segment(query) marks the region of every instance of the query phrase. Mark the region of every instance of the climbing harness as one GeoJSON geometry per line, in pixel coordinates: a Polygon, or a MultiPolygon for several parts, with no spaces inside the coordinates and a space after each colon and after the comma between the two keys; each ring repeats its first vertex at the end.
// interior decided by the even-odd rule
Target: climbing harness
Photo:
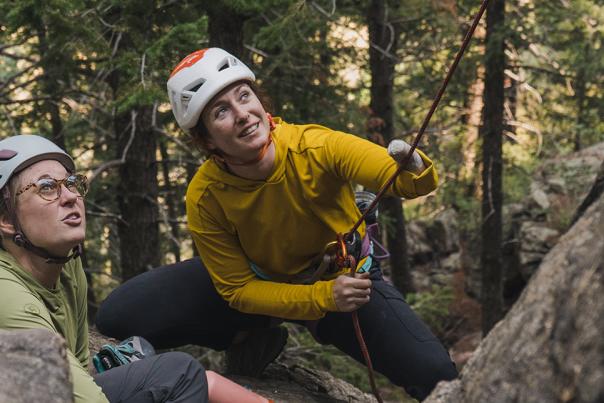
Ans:
{"type": "MultiPolygon", "coordinates": [[[[355,259],[348,254],[346,248],[346,241],[351,239],[354,235],[359,227],[371,213],[385,193],[409,162],[413,153],[416,149],[428,125],[431,118],[439,103],[450,80],[470,41],[479,22],[487,7],[489,0],[483,0],[481,6],[463,40],[460,48],[426,116],[407,154],[398,167],[396,171],[381,188],[373,200],[362,214],[349,232],[345,235],[341,234],[337,235],[337,242],[339,246],[337,249],[336,264],[342,268],[349,268],[349,275],[354,276],[356,268],[356,264],[355,259]]],[[[358,317],[357,311],[353,311],[352,318],[356,335],[368,369],[368,373],[373,393],[379,403],[383,402],[375,383],[373,372],[373,368],[370,356],[364,340],[358,317]]]]}

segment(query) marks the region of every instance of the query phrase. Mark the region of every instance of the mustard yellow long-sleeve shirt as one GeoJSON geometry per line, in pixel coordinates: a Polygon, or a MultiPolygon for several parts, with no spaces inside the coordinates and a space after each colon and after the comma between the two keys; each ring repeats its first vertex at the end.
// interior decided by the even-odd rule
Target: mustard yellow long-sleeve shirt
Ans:
{"type": "MultiPolygon", "coordinates": [[[[242,312],[268,315],[282,318],[311,320],[321,318],[328,311],[337,310],[333,297],[333,279],[325,279],[310,285],[299,285],[262,280],[251,270],[250,261],[268,275],[293,275],[302,271],[321,253],[327,243],[335,240],[337,233],[347,233],[361,215],[356,206],[352,182],[360,184],[370,190],[378,190],[391,176],[397,168],[396,162],[388,155],[385,148],[350,134],[336,131],[317,125],[293,125],[276,118],[277,126],[272,133],[276,151],[273,173],[265,180],[249,180],[228,173],[211,159],[203,163],[189,185],[186,197],[188,224],[197,248],[219,294],[234,308],[242,312]]],[[[408,198],[424,195],[435,189],[438,181],[437,174],[432,162],[420,152],[426,168],[419,176],[404,170],[394,184],[394,194],[408,198]]],[[[364,225],[358,231],[364,236],[364,225]]]]}

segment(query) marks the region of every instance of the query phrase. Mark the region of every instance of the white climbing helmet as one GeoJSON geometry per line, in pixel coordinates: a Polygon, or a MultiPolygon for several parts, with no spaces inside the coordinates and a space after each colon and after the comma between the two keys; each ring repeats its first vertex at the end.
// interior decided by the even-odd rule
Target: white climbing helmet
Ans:
{"type": "Polygon", "coordinates": [[[237,58],[224,50],[219,48],[209,48],[196,51],[184,58],[173,70],[167,83],[168,94],[173,113],[180,127],[185,130],[192,128],[196,125],[203,110],[208,103],[216,94],[229,85],[240,80],[255,81],[255,75],[246,65],[237,58]]]}
{"type": "Polygon", "coordinates": [[[68,154],[55,144],[46,138],[36,135],[17,135],[0,140],[0,189],[3,188],[14,174],[39,161],[51,159],[59,161],[68,171],[75,172],[75,166],[72,158],[68,154]]]}

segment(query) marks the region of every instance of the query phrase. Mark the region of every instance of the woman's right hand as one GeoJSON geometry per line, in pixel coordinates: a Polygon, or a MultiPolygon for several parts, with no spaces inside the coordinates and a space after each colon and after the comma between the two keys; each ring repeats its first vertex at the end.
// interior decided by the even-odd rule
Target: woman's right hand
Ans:
{"type": "Polygon", "coordinates": [[[371,280],[369,280],[369,272],[364,273],[356,273],[354,277],[351,277],[347,275],[341,275],[337,277],[334,283],[333,290],[334,299],[339,312],[351,312],[359,308],[366,303],[369,302],[371,290],[371,280]]]}

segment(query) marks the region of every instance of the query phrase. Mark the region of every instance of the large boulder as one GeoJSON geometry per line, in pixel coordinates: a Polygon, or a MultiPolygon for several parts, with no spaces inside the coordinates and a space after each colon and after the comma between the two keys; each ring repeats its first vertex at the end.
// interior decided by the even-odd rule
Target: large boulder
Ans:
{"type": "Polygon", "coordinates": [[[41,402],[50,403],[65,403],[72,402],[72,386],[69,377],[69,367],[67,362],[66,347],[64,339],[49,331],[41,329],[27,330],[10,331],[0,330],[0,402],[21,403],[41,402]]]}
{"type": "Polygon", "coordinates": [[[499,403],[518,402],[528,403],[553,402],[595,403],[604,401],[604,295],[604,195],[601,195],[547,255],[512,309],[490,332],[465,366],[458,380],[450,382],[441,382],[425,402],[429,403],[460,402],[474,403],[491,402],[499,403]]]}

